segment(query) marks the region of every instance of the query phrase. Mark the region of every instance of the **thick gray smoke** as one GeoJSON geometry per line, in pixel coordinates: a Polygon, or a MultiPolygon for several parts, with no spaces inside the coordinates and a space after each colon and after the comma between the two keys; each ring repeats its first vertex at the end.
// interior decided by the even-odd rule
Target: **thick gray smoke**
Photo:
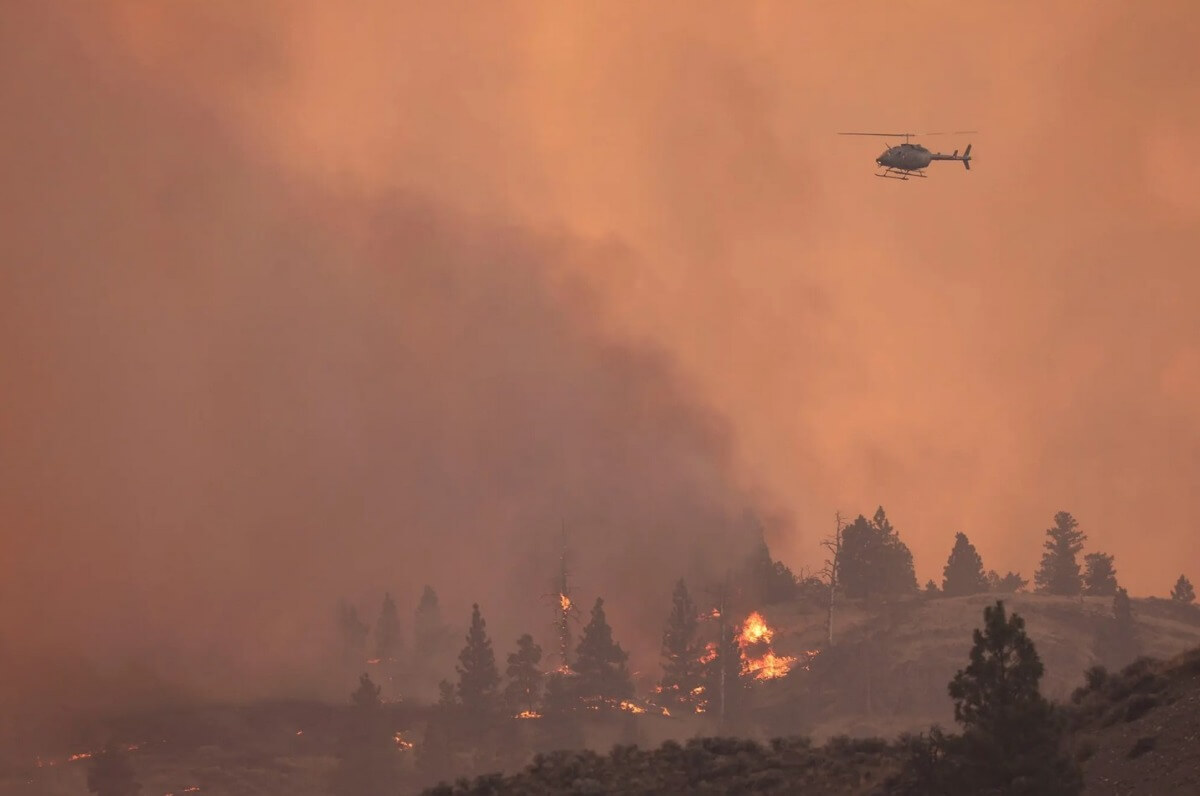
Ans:
{"type": "Polygon", "coordinates": [[[746,548],[746,537],[733,521],[753,499],[732,483],[729,430],[693,398],[665,355],[606,333],[603,308],[580,276],[628,257],[619,247],[544,235],[456,213],[411,194],[366,195],[291,176],[231,133],[200,104],[90,40],[80,45],[71,32],[81,21],[26,7],[0,33],[4,231],[0,239],[1,414],[0,602],[12,646],[80,652],[106,666],[127,659],[219,692],[249,694],[311,687],[332,635],[332,608],[339,596],[355,600],[371,620],[385,588],[408,613],[425,582],[441,592],[448,621],[465,629],[471,601],[481,602],[501,652],[524,630],[545,634],[551,617],[545,603],[565,522],[583,604],[604,595],[619,640],[641,652],[653,652],[673,579],[717,570],[746,548]]]}

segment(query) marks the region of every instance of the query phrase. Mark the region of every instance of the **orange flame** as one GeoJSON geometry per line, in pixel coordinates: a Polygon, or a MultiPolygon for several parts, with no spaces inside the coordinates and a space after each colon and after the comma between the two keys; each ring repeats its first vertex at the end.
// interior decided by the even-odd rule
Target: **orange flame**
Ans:
{"type": "Polygon", "coordinates": [[[516,714],[515,718],[520,719],[534,719],[541,718],[542,714],[536,711],[526,710],[516,714]]]}
{"type": "Polygon", "coordinates": [[[404,739],[403,733],[398,731],[394,735],[394,739],[396,746],[399,751],[406,751],[414,749],[414,744],[404,739]]]}
{"type": "Polygon", "coordinates": [[[568,596],[560,593],[560,604],[562,612],[565,613],[569,612],[572,606],[572,602],[568,596]]]}
{"type": "Polygon", "coordinates": [[[774,633],[760,613],[756,611],[750,614],[744,622],[737,640],[742,660],[742,673],[760,680],[774,679],[785,676],[792,668],[797,661],[797,657],[777,655],[769,646],[774,637],[774,633]],[[767,650],[756,656],[751,655],[750,648],[766,646],[767,650]]]}

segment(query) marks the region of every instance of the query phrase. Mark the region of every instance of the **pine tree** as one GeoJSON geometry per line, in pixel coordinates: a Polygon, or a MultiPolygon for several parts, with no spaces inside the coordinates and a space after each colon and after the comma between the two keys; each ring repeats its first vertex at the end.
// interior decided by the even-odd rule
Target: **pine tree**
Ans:
{"type": "Polygon", "coordinates": [[[1194,587],[1186,575],[1181,574],[1174,587],[1171,593],[1172,600],[1184,604],[1192,604],[1196,599],[1194,587]]]}
{"type": "Polygon", "coordinates": [[[976,629],[968,667],[955,675],[947,690],[954,701],[955,719],[964,726],[959,761],[960,792],[993,792],[1041,794],[1076,794],[1082,792],[1082,777],[1077,765],[1063,750],[1063,729],[1059,716],[1038,689],[1045,669],[1019,615],[1006,616],[1002,600],[984,610],[984,629],[976,629]]]}
{"type": "Polygon", "coordinates": [[[505,690],[505,702],[511,712],[534,711],[540,700],[544,676],[538,667],[542,658],[542,650],[530,634],[524,634],[517,640],[517,651],[508,655],[506,673],[509,681],[505,690]]]}
{"type": "Polygon", "coordinates": [[[89,792],[101,796],[137,796],[141,791],[142,785],[136,781],[134,773],[127,756],[124,752],[111,745],[94,757],[87,776],[87,784],[89,792]]]}
{"type": "Polygon", "coordinates": [[[344,660],[348,663],[352,662],[355,667],[361,666],[365,658],[366,643],[369,631],[368,625],[360,620],[357,609],[354,605],[348,603],[343,600],[338,603],[338,627],[344,660]]]}
{"type": "Polygon", "coordinates": [[[599,698],[608,701],[626,699],[633,697],[633,684],[626,665],[628,655],[613,639],[611,629],[607,623],[603,606],[603,599],[598,597],[591,613],[591,620],[585,628],[576,650],[576,660],[573,668],[578,674],[577,693],[585,699],[599,698]]]}
{"type": "Polygon", "coordinates": [[[1140,646],[1131,601],[1126,590],[1120,587],[1114,595],[1111,616],[1102,621],[1098,629],[1094,646],[1094,651],[1101,664],[1109,670],[1119,670],[1139,656],[1140,646]]]}
{"type": "Polygon", "coordinates": [[[352,708],[347,727],[342,737],[339,761],[333,777],[333,792],[339,796],[391,796],[399,787],[395,743],[380,698],[380,687],[375,685],[367,674],[362,674],[358,688],[351,696],[352,708]]]}
{"type": "Polygon", "coordinates": [[[955,538],[955,542],[944,569],[944,576],[942,590],[946,597],[964,596],[988,591],[988,580],[984,574],[982,560],[976,549],[964,533],[958,532],[955,538]]]}
{"type": "Polygon", "coordinates": [[[934,597],[939,596],[942,592],[934,580],[929,579],[924,587],[924,591],[927,596],[934,597]]]}
{"type": "Polygon", "coordinates": [[[871,521],[861,515],[844,530],[838,566],[838,580],[846,595],[851,598],[893,595],[917,592],[918,586],[911,552],[901,540],[887,518],[883,508],[879,507],[871,521]]]}
{"type": "Polygon", "coordinates": [[[1081,551],[1086,535],[1079,530],[1077,521],[1067,512],[1059,511],[1054,518],[1055,526],[1046,530],[1047,539],[1044,544],[1044,552],[1040,566],[1035,575],[1035,582],[1039,591],[1050,594],[1072,596],[1079,595],[1083,587],[1077,555],[1081,551]]]}
{"type": "Polygon", "coordinates": [[[1019,573],[1009,572],[1001,578],[995,570],[989,570],[986,576],[988,587],[988,591],[994,593],[1014,593],[1022,591],[1028,584],[1028,580],[1023,578],[1019,573]]]}
{"type": "Polygon", "coordinates": [[[466,644],[459,656],[459,664],[456,668],[459,676],[458,693],[460,702],[469,713],[477,715],[487,713],[496,706],[497,687],[501,682],[490,640],[486,633],[486,624],[482,618],[478,604],[474,604],[471,623],[466,639],[466,644]]]}
{"type": "Polygon", "coordinates": [[[755,538],[753,551],[747,560],[744,572],[750,596],[756,603],[775,604],[789,601],[795,599],[798,589],[798,582],[793,572],[782,562],[773,559],[765,538],[765,529],[760,521],[751,513],[747,512],[747,521],[755,538]]]}
{"type": "Polygon", "coordinates": [[[1091,596],[1113,596],[1117,591],[1118,586],[1113,556],[1098,552],[1086,554],[1084,559],[1085,565],[1083,578],[1084,586],[1084,593],[1091,596]]]}
{"type": "Polygon", "coordinates": [[[672,600],[672,608],[664,630],[662,647],[663,675],[660,685],[660,699],[664,707],[673,712],[686,706],[690,709],[696,702],[695,689],[702,685],[703,677],[700,659],[700,647],[697,637],[699,627],[698,610],[691,598],[684,580],[680,579],[675,587],[672,600]]]}
{"type": "Polygon", "coordinates": [[[401,649],[401,629],[395,604],[389,594],[385,594],[375,630],[374,657],[383,663],[393,663],[399,660],[401,649]]]}
{"type": "Polygon", "coordinates": [[[436,685],[443,675],[453,664],[457,651],[454,632],[443,621],[436,592],[426,584],[413,617],[413,643],[409,674],[410,687],[419,692],[423,698],[432,699],[436,693],[436,685]]]}

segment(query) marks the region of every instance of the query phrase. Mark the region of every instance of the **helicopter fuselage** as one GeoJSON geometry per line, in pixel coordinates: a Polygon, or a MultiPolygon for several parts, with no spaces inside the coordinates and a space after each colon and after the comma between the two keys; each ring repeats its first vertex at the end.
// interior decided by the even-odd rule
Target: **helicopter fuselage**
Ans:
{"type": "Polygon", "coordinates": [[[917,144],[905,143],[887,148],[876,160],[877,164],[892,169],[903,171],[915,171],[926,168],[933,160],[933,154],[926,148],[917,144]]]}

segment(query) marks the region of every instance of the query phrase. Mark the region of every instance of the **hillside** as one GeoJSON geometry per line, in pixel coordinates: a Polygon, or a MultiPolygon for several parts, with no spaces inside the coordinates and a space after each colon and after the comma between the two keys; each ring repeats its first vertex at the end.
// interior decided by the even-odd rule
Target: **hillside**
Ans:
{"type": "MultiPolygon", "coordinates": [[[[948,727],[954,719],[946,688],[954,673],[966,663],[973,631],[979,625],[984,607],[997,599],[997,595],[983,594],[958,598],[917,598],[868,608],[856,603],[845,604],[835,617],[835,648],[823,650],[814,660],[810,672],[800,671],[760,695],[758,715],[766,733],[804,732],[818,741],[838,735],[893,737],[903,731],[918,731],[936,722],[948,727]]],[[[1047,669],[1041,688],[1048,697],[1064,701],[1080,683],[1085,670],[1097,664],[1093,649],[1096,634],[1111,610],[1111,598],[1067,598],[1019,593],[1000,596],[1010,611],[1021,615],[1047,669]]],[[[1134,613],[1142,655],[1166,659],[1200,644],[1200,611],[1161,600],[1134,600],[1134,613]]],[[[763,612],[778,631],[776,647],[783,655],[824,646],[824,613],[796,605],[772,608],[763,612]]]]}
{"type": "MultiPolygon", "coordinates": [[[[616,744],[638,743],[643,752],[624,752],[622,766],[640,769],[663,788],[700,776],[782,791],[793,777],[827,784],[833,792],[868,793],[897,765],[902,755],[888,743],[848,741],[835,736],[894,740],[900,733],[954,725],[946,685],[967,660],[972,635],[992,594],[950,599],[914,599],[869,608],[850,603],[837,611],[836,647],[819,651],[808,670],[799,665],[786,677],[756,685],[749,715],[734,730],[758,743],[695,741],[719,733],[712,716],[625,715],[617,722],[589,720],[582,729],[588,746],[605,754],[616,744]],[[769,739],[790,736],[793,740],[771,743],[769,739]]],[[[345,707],[303,703],[264,703],[139,711],[80,730],[59,748],[40,748],[43,766],[34,765],[33,755],[0,768],[0,794],[81,794],[88,761],[69,757],[92,749],[107,732],[140,746],[130,757],[149,796],[195,788],[214,796],[249,794],[322,794],[333,766],[345,707]]],[[[1200,736],[1195,713],[1200,707],[1200,653],[1179,657],[1183,650],[1200,647],[1200,612],[1159,600],[1136,600],[1134,609],[1144,653],[1170,661],[1130,675],[1127,689],[1120,678],[1082,695],[1077,711],[1079,754],[1086,757],[1092,793],[1130,793],[1132,784],[1153,777],[1167,794],[1180,783],[1194,782],[1197,763],[1187,753],[1200,736]]],[[[1112,601],[1105,599],[1070,599],[1018,594],[1004,597],[1010,609],[1022,615],[1046,666],[1043,693],[1065,702],[1083,682],[1085,671],[1094,664],[1092,640],[1112,601]]],[[[819,606],[797,603],[763,608],[779,655],[796,655],[823,647],[825,615],[819,606]]],[[[567,754],[544,758],[543,774],[552,778],[597,779],[611,763],[601,754],[567,754]]],[[[416,706],[390,705],[396,731],[418,746],[424,735],[425,711],[416,706]]],[[[414,770],[414,750],[406,746],[396,751],[411,794],[424,783],[414,770]]],[[[538,722],[516,722],[515,735],[536,734],[538,722]]],[[[551,738],[526,746],[548,752],[551,738]]]]}
{"type": "Polygon", "coordinates": [[[1120,673],[1103,678],[1092,676],[1087,687],[1075,695],[1076,746],[1085,762],[1085,777],[1089,793],[1116,796],[1141,793],[1168,794],[1195,794],[1200,790],[1200,647],[1166,661],[1140,661],[1120,673]]]}

